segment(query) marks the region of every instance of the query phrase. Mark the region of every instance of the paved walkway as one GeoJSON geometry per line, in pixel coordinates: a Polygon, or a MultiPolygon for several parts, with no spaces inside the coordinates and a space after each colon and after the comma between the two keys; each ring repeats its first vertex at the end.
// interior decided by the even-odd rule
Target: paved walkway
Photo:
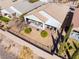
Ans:
{"type": "Polygon", "coordinates": [[[5,34],[3,35],[7,36],[13,40],[17,43],[28,47],[36,54],[39,56],[40,56],[46,59],[61,59],[61,58],[55,55],[53,55],[53,56],[47,53],[36,47],[28,43],[17,37],[5,31],[0,30],[0,33],[5,34]]]}

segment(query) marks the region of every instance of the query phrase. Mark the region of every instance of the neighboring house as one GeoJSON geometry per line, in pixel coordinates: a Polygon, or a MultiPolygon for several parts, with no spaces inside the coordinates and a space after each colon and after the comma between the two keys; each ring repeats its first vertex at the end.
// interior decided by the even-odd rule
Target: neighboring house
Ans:
{"type": "Polygon", "coordinates": [[[75,39],[79,41],[79,8],[76,8],[74,13],[72,21],[73,27],[72,31],[70,35],[70,39],[71,38],[75,39]]]}
{"type": "Polygon", "coordinates": [[[17,4],[11,6],[11,7],[3,9],[2,11],[3,13],[7,13],[11,15],[12,13],[16,13],[17,16],[19,16],[25,13],[27,13],[31,11],[36,8],[37,8],[42,5],[43,5],[43,3],[39,1],[35,2],[36,3],[31,3],[27,1],[23,1],[21,2],[20,2],[17,4]]]}
{"type": "Polygon", "coordinates": [[[30,24],[31,25],[39,29],[42,29],[43,30],[49,27],[50,28],[56,29],[60,29],[63,22],[69,10],[69,6],[65,6],[61,4],[50,3],[46,4],[42,6],[31,12],[24,16],[26,24],[27,23],[29,22],[30,24]]]}
{"type": "Polygon", "coordinates": [[[79,8],[76,8],[73,16],[72,22],[73,26],[73,30],[79,31],[79,8]]]}
{"type": "Polygon", "coordinates": [[[79,32],[73,31],[72,33],[71,31],[70,38],[77,39],[75,40],[79,41],[79,32]]]}

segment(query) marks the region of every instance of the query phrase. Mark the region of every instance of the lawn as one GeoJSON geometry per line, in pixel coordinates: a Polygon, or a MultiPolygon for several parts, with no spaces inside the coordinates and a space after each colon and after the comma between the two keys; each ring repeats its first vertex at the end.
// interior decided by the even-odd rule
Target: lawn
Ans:
{"type": "Polygon", "coordinates": [[[6,17],[2,16],[0,16],[0,20],[7,23],[8,21],[9,23],[10,19],[6,17]]]}

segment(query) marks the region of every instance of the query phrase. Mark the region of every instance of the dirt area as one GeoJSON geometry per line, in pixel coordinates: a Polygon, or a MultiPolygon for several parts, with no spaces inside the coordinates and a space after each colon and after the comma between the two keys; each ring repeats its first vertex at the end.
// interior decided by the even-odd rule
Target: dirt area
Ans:
{"type": "MultiPolygon", "coordinates": [[[[48,32],[48,36],[44,38],[40,36],[42,35],[40,35],[41,31],[39,30],[38,32],[36,28],[32,27],[30,28],[32,28],[32,32],[29,34],[24,33],[23,29],[21,32],[20,30],[20,34],[26,37],[26,38],[30,38],[28,40],[32,42],[33,40],[34,44],[42,44],[40,46],[44,47],[42,46],[44,46],[48,48],[49,48],[49,50],[53,47],[53,43],[51,35],[52,34],[54,35],[55,38],[57,34],[57,33],[52,30],[52,31],[48,29],[44,30],[48,32]],[[51,33],[51,32],[52,32],[52,33],[51,33]]],[[[16,26],[12,27],[11,30],[14,30],[12,31],[18,32],[18,30],[16,26]]]]}

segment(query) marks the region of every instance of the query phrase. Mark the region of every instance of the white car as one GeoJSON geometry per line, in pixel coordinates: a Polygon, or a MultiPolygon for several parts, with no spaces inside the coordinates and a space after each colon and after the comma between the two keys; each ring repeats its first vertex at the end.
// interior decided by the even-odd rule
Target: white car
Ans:
{"type": "Polygon", "coordinates": [[[79,41],[79,33],[77,32],[73,32],[70,34],[70,38],[73,38],[79,41]]]}

